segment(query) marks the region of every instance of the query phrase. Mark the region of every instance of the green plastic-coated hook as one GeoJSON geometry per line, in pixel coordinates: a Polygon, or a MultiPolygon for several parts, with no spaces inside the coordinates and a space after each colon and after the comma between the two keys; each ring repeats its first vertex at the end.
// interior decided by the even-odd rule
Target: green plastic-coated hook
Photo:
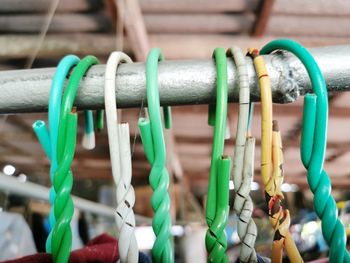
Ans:
{"type": "Polygon", "coordinates": [[[147,159],[150,164],[153,164],[154,160],[154,151],[152,138],[152,134],[149,120],[144,118],[140,118],[138,122],[138,125],[140,132],[141,139],[144,147],[145,153],[147,159]]]}
{"type": "MultiPolygon", "coordinates": [[[[61,105],[61,100],[66,78],[71,70],[80,60],[76,55],[67,55],[59,62],[51,85],[49,103],[48,112],[49,130],[48,130],[44,121],[38,120],[32,126],[38,138],[38,139],[51,163],[50,170],[50,178],[52,182],[57,166],[57,144],[59,120],[61,105]]],[[[83,147],[89,149],[93,149],[94,143],[93,117],[91,109],[84,112],[85,118],[85,131],[83,137],[83,147]]],[[[46,252],[51,254],[51,247],[52,229],[55,223],[54,210],[52,206],[49,214],[50,230],[46,243],[46,252]]],[[[97,120],[101,122],[97,128],[103,129],[103,111],[99,110],[97,112],[97,120]]],[[[50,203],[53,205],[56,193],[55,193],[53,185],[50,189],[50,203]]]]}
{"type": "Polygon", "coordinates": [[[249,131],[251,128],[252,119],[254,111],[254,103],[250,103],[249,106],[249,114],[248,119],[247,130],[249,131]]]}
{"type": "Polygon", "coordinates": [[[53,183],[56,194],[54,206],[54,213],[56,221],[52,234],[52,253],[55,262],[64,263],[68,262],[72,241],[72,234],[70,224],[74,211],[74,207],[70,193],[71,193],[73,182],[73,176],[70,170],[74,155],[76,142],[77,113],[72,113],[74,100],[79,86],[79,83],[89,68],[93,65],[98,64],[98,60],[92,56],[88,56],[81,60],[74,69],[72,74],[68,82],[66,90],[63,96],[59,124],[59,128],[57,144],[57,159],[58,165],[53,179],[53,183]]]}
{"type": "MultiPolygon", "coordinates": [[[[154,262],[159,263],[170,263],[174,261],[171,239],[171,219],[169,211],[170,207],[170,199],[168,191],[169,183],[169,175],[166,166],[166,152],[160,110],[160,103],[158,85],[158,62],[164,59],[160,49],[152,49],[148,56],[146,64],[146,83],[149,120],[142,118],[139,121],[139,126],[141,137],[143,143],[146,156],[152,167],[149,178],[153,192],[151,202],[154,213],[154,217],[152,223],[153,230],[156,236],[156,239],[152,249],[152,257],[154,262]]],[[[164,107],[164,121],[166,129],[171,127],[171,114],[170,107],[164,107]]]]}
{"type": "MultiPolygon", "coordinates": [[[[206,210],[206,218],[209,225],[214,219],[216,211],[217,171],[218,161],[223,154],[224,144],[224,139],[227,115],[228,94],[227,87],[227,60],[224,49],[220,48],[216,48],[214,52],[214,56],[216,64],[217,76],[217,90],[216,101],[215,114],[211,113],[211,116],[215,115],[214,136],[214,141],[212,147],[212,154],[210,171],[208,191],[208,196],[206,210]]],[[[210,107],[210,111],[214,111],[212,107],[210,107]]]]}
{"type": "MultiPolygon", "coordinates": [[[[53,183],[53,178],[57,168],[57,144],[59,120],[61,101],[64,85],[66,79],[69,74],[70,70],[78,63],[80,59],[74,55],[67,55],[60,61],[58,65],[53,79],[51,85],[49,103],[48,111],[48,115],[49,131],[46,127],[45,122],[38,120],[33,124],[33,128],[37,136],[47,155],[51,163],[50,170],[50,179],[53,183]],[[48,152],[47,148],[49,149],[49,154],[48,152]]],[[[54,207],[53,207],[56,194],[53,185],[50,189],[50,202],[52,206],[50,212],[49,217],[50,227],[50,231],[46,241],[46,252],[51,254],[51,249],[52,229],[56,222],[54,214],[54,207]]]]}
{"type": "MultiPolygon", "coordinates": [[[[70,224],[74,211],[74,206],[70,194],[73,184],[73,176],[70,167],[73,161],[75,151],[76,143],[77,121],[77,113],[70,112],[66,118],[66,124],[67,134],[73,134],[73,136],[66,136],[64,144],[65,146],[63,154],[64,158],[60,160],[54,177],[53,183],[56,194],[54,205],[54,213],[56,220],[52,233],[51,246],[53,258],[55,263],[64,263],[68,262],[72,243],[72,234],[70,224]]],[[[62,143],[59,139],[58,143],[62,143]]]]}
{"type": "Polygon", "coordinates": [[[219,262],[217,263],[229,262],[226,255],[227,243],[227,238],[224,230],[227,224],[228,217],[229,211],[229,179],[231,162],[230,158],[225,156],[218,160],[218,182],[217,182],[220,187],[220,191],[217,191],[217,211],[214,219],[211,225],[206,234],[205,244],[209,253],[208,258],[208,262],[219,262]]]}
{"type": "Polygon", "coordinates": [[[215,125],[215,121],[216,105],[214,104],[209,104],[208,109],[208,125],[212,126],[213,128],[215,125]]]}
{"type": "Polygon", "coordinates": [[[229,191],[228,187],[229,183],[230,163],[230,159],[226,158],[222,159],[224,147],[225,133],[227,115],[228,99],[228,95],[227,60],[225,50],[222,48],[216,48],[213,55],[216,63],[217,79],[216,87],[217,87],[215,108],[212,106],[209,107],[209,123],[215,123],[214,128],[214,139],[212,147],[212,152],[206,208],[206,220],[209,228],[206,235],[206,247],[209,254],[208,259],[209,262],[229,262],[225,253],[227,246],[226,236],[224,230],[227,222],[228,210],[228,201],[229,191]]]}
{"type": "Polygon", "coordinates": [[[326,84],[323,76],[316,62],[310,53],[303,46],[296,42],[288,39],[279,39],[270,42],[262,48],[261,54],[267,54],[276,50],[285,50],[290,52],[297,56],[304,65],[309,75],[314,93],[315,94],[307,94],[304,99],[303,123],[301,145],[301,156],[303,164],[308,171],[307,176],[308,182],[311,190],[314,194],[314,205],[316,213],[322,222],[322,232],[325,239],[330,248],[329,258],[331,263],[336,262],[350,262],[350,256],[346,248],[346,234],[343,226],[337,215],[337,209],[335,201],[331,194],[331,183],[329,177],[323,168],[326,146],[328,114],[328,100],[326,84]]]}
{"type": "Polygon", "coordinates": [[[98,130],[102,130],[104,126],[104,111],[102,110],[98,110],[96,113],[96,129],[98,130]]]}

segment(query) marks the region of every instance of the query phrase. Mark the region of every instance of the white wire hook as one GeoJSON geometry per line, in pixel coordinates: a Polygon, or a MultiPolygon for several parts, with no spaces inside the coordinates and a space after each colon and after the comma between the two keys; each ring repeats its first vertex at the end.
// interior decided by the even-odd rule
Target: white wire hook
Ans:
{"type": "Polygon", "coordinates": [[[235,144],[233,166],[233,174],[232,174],[235,191],[234,207],[239,218],[238,223],[238,234],[241,241],[240,258],[239,256],[241,262],[258,262],[254,247],[257,234],[257,228],[252,217],[253,207],[253,203],[249,194],[254,171],[254,160],[255,138],[251,137],[247,137],[248,124],[249,118],[249,109],[250,95],[248,75],[246,62],[242,50],[238,47],[235,46],[228,50],[228,55],[232,55],[236,66],[239,79],[239,116],[237,126],[236,140],[235,144]]]}
{"type": "Polygon", "coordinates": [[[118,123],[117,117],[116,92],[115,86],[116,80],[116,72],[120,63],[132,63],[132,61],[125,53],[119,52],[112,52],[108,59],[105,74],[105,109],[106,113],[108,137],[113,178],[116,185],[116,193],[117,207],[115,216],[117,228],[117,232],[120,261],[123,263],[138,263],[138,249],[135,234],[135,216],[133,211],[133,207],[135,202],[135,195],[134,190],[131,184],[132,172],[131,160],[129,127],[128,123],[118,123]]]}

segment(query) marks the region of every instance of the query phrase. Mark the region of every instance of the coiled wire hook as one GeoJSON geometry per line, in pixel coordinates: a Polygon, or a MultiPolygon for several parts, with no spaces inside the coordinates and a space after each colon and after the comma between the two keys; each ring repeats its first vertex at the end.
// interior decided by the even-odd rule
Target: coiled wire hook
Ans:
{"type": "Polygon", "coordinates": [[[252,217],[253,209],[253,203],[249,194],[254,173],[254,164],[255,138],[248,135],[248,125],[250,114],[250,96],[248,76],[246,61],[242,51],[239,47],[234,46],[227,51],[227,55],[234,58],[234,61],[236,65],[239,82],[239,116],[238,118],[234,153],[232,179],[233,179],[235,189],[234,206],[239,219],[237,223],[238,235],[241,241],[241,246],[239,258],[241,263],[248,262],[258,262],[255,250],[254,248],[257,235],[257,227],[252,217]]]}
{"type": "Polygon", "coordinates": [[[129,123],[118,123],[117,116],[117,108],[115,95],[116,72],[120,63],[132,63],[132,61],[125,53],[119,52],[112,52],[107,61],[105,75],[105,107],[107,123],[108,138],[113,178],[116,185],[116,195],[117,207],[115,216],[117,228],[118,247],[121,262],[134,263],[138,263],[138,249],[135,234],[135,216],[133,210],[135,202],[135,195],[134,190],[131,184],[132,175],[131,160],[130,144],[129,123]]]}
{"type": "Polygon", "coordinates": [[[228,99],[227,76],[227,60],[225,52],[223,48],[216,48],[213,55],[216,65],[217,76],[216,91],[216,105],[209,105],[209,118],[208,123],[214,126],[214,138],[212,146],[212,153],[209,178],[207,202],[206,203],[206,219],[208,227],[205,239],[206,248],[208,253],[208,262],[229,262],[226,254],[227,244],[226,234],[224,230],[226,226],[229,212],[229,183],[230,165],[231,161],[229,157],[224,155],[224,148],[225,132],[227,116],[228,99]]]}
{"type": "Polygon", "coordinates": [[[261,103],[262,107],[261,124],[261,175],[265,190],[265,196],[269,211],[269,218],[275,232],[272,247],[272,262],[282,262],[283,250],[284,246],[291,262],[303,262],[294,241],[289,233],[290,217],[289,211],[281,206],[281,201],[284,197],[281,191],[281,187],[283,179],[283,158],[281,138],[278,128],[277,121],[272,121],[272,98],[270,81],[263,57],[259,55],[258,49],[251,48],[248,53],[253,59],[254,64],[259,80],[259,84],[261,92],[261,103]]]}
{"type": "MultiPolygon", "coordinates": [[[[49,132],[44,121],[40,120],[35,121],[32,126],[42,147],[43,147],[44,151],[51,163],[50,170],[50,177],[51,183],[53,183],[53,179],[57,166],[57,146],[58,130],[62,96],[64,83],[72,68],[77,65],[80,60],[76,55],[66,55],[59,63],[52,81],[50,92],[48,114],[49,132]]],[[[82,144],[85,149],[92,149],[95,145],[95,140],[92,117],[92,111],[88,110],[85,113],[85,130],[82,144]]],[[[56,222],[54,214],[54,202],[56,194],[53,185],[50,189],[50,204],[52,205],[49,216],[50,230],[46,243],[46,252],[51,253],[51,246],[52,230],[56,222]]]]}
{"type": "MultiPolygon", "coordinates": [[[[158,62],[165,60],[159,48],[153,48],[148,55],[146,65],[146,83],[149,120],[144,118],[140,118],[138,123],[146,157],[152,167],[149,178],[150,184],[153,190],[151,201],[153,210],[155,214],[152,223],[153,230],[156,236],[156,239],[152,249],[152,257],[154,262],[159,263],[170,263],[174,261],[171,239],[171,217],[169,212],[170,208],[170,199],[168,190],[169,184],[169,175],[166,166],[166,152],[160,110],[160,103],[158,85],[158,62]]],[[[170,107],[164,107],[164,122],[167,129],[171,127],[171,112],[170,107]]]]}
{"type": "Polygon", "coordinates": [[[72,198],[70,194],[72,189],[73,181],[73,176],[70,167],[73,161],[76,143],[76,137],[77,121],[78,117],[76,111],[73,107],[74,100],[80,81],[87,71],[92,65],[98,64],[98,60],[93,56],[87,56],[78,63],[69,79],[66,90],[63,96],[60,116],[57,145],[57,158],[58,166],[54,176],[53,184],[56,194],[54,206],[54,211],[56,222],[52,234],[52,252],[55,263],[64,263],[68,262],[72,241],[72,234],[70,224],[73,215],[74,209],[72,198]]]}
{"type": "Polygon", "coordinates": [[[307,170],[307,177],[309,186],[314,195],[314,205],[316,213],[321,220],[322,224],[322,232],[325,239],[330,248],[329,258],[331,263],[336,262],[350,262],[350,255],[346,248],[346,236],[343,224],[339,219],[336,204],[331,192],[331,182],[329,177],[323,167],[326,148],[327,127],[328,117],[328,98],[326,84],[322,73],[313,57],[303,46],[296,42],[288,39],[279,39],[270,42],[262,48],[261,53],[268,54],[276,50],[285,50],[290,52],[299,58],[299,59],[305,67],[309,75],[314,94],[307,94],[304,98],[303,123],[301,145],[301,157],[303,164],[307,170]]]}

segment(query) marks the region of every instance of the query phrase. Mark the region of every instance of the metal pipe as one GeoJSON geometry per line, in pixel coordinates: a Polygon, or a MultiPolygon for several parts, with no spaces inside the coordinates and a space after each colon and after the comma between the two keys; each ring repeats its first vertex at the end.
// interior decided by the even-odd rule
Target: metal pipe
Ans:
{"type": "MultiPolygon", "coordinates": [[[[27,181],[23,183],[18,180],[17,178],[0,173],[0,190],[10,193],[45,201],[49,202],[49,188],[33,183],[27,181]]],[[[79,197],[73,196],[73,202],[75,207],[84,211],[99,215],[105,217],[110,218],[114,220],[115,214],[115,209],[111,207],[94,202],[84,199],[79,197]]],[[[135,215],[135,218],[138,224],[151,224],[151,219],[140,215],[135,215]]]]}
{"type": "MultiPolygon", "coordinates": [[[[213,59],[206,60],[163,61],[159,65],[159,77],[160,99],[162,105],[179,105],[204,104],[215,101],[215,84],[216,74],[213,59]]],[[[38,112],[47,110],[50,86],[55,68],[45,68],[41,69],[5,71],[0,72],[0,113],[38,112]]],[[[271,80],[273,99],[275,103],[289,103],[295,101],[299,96],[311,91],[310,83],[305,69],[295,57],[280,51],[278,54],[268,55],[264,57],[271,80]]],[[[350,45],[310,48],[325,77],[329,91],[343,91],[350,90],[350,45]]],[[[119,108],[134,107],[139,107],[146,104],[145,73],[145,63],[135,63],[133,64],[124,64],[119,66],[116,81],[116,100],[119,108]]],[[[99,65],[91,68],[82,82],[77,94],[76,105],[79,109],[95,109],[104,107],[104,81],[105,65],[99,65]]],[[[229,89],[229,100],[235,103],[238,99],[237,72],[232,60],[230,58],[228,63],[229,89]]],[[[252,101],[258,101],[260,97],[260,92],[255,71],[251,59],[247,57],[248,71],[252,101]]]]}

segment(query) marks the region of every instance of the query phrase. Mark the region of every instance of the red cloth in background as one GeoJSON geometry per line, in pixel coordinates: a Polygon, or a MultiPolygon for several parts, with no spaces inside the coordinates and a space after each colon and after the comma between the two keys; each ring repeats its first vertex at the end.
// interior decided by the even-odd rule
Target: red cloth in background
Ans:
{"type": "MultiPolygon", "coordinates": [[[[115,238],[110,236],[106,234],[101,234],[103,235],[98,236],[89,242],[86,247],[71,252],[69,263],[83,263],[94,262],[115,263],[119,258],[118,246],[118,242],[115,238]]],[[[38,262],[43,263],[53,263],[52,255],[47,253],[40,253],[13,260],[2,261],[8,263],[36,263],[38,262]]]]}

